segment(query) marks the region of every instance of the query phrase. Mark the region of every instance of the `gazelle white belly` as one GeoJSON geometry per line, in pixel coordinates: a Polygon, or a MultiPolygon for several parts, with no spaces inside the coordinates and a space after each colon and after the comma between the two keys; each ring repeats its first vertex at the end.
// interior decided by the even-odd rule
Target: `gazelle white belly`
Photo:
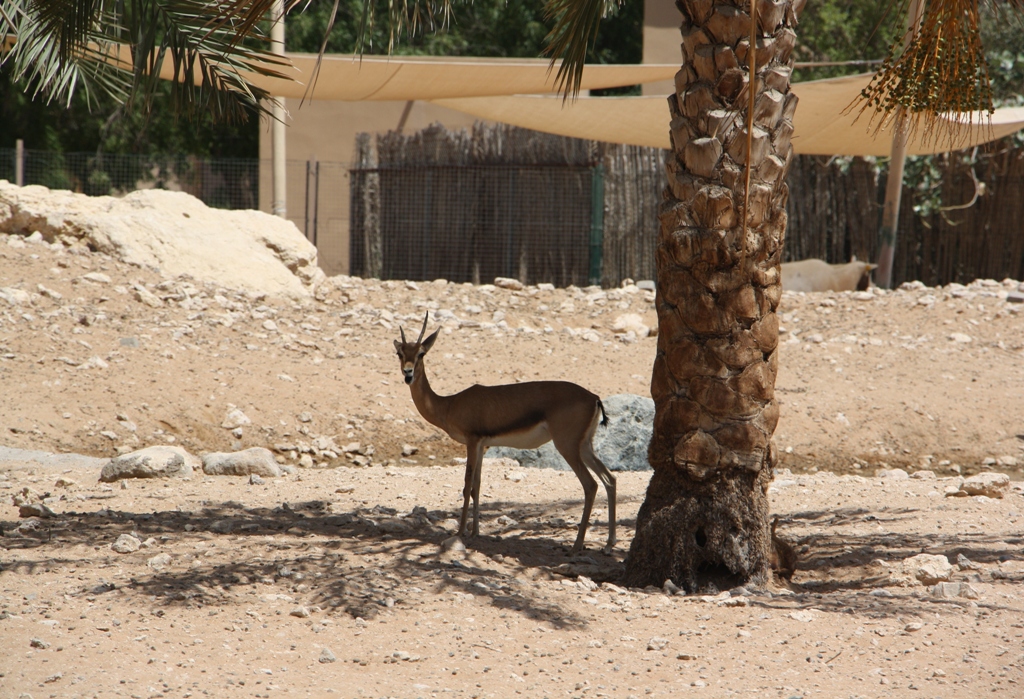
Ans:
{"type": "Polygon", "coordinates": [[[485,442],[485,447],[502,446],[520,449],[533,449],[539,447],[552,439],[547,423],[543,421],[531,427],[524,430],[488,437],[485,442]]]}

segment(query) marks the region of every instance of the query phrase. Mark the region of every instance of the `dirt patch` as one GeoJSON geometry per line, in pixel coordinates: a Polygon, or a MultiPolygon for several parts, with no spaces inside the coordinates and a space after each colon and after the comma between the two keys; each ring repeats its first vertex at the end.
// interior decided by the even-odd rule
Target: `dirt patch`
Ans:
{"type": "Polygon", "coordinates": [[[467,542],[467,552],[441,550],[461,506],[462,449],[417,416],[390,346],[400,324],[417,333],[425,309],[445,328],[427,362],[433,386],[445,394],[472,384],[548,378],[571,379],[602,395],[647,392],[656,339],[612,332],[617,317],[631,312],[656,325],[650,294],[638,289],[513,290],[448,284],[330,280],[315,300],[285,302],[157,274],[95,253],[74,254],[45,244],[12,245],[0,236],[0,286],[11,300],[0,299],[0,443],[10,447],[107,456],[153,444],[179,444],[195,454],[266,445],[288,466],[311,465],[260,485],[229,477],[99,484],[97,467],[25,459],[6,462],[1,471],[0,686],[11,696],[278,696],[630,696],[654,695],[865,696],[1020,694],[1024,659],[1021,515],[1024,499],[1016,486],[1002,499],[945,496],[957,476],[989,468],[1020,477],[1024,428],[1024,318],[1005,297],[1017,284],[990,283],[879,294],[784,295],[778,396],[783,410],[776,439],[784,460],[771,494],[779,532],[801,555],[791,585],[770,590],[687,597],[615,586],[648,478],[646,473],[619,473],[619,543],[611,557],[600,553],[608,516],[599,495],[584,557],[569,559],[583,493],[571,473],[494,469],[484,472],[482,537],[467,542]],[[924,552],[967,559],[940,595],[901,574],[899,561],[924,552]],[[28,486],[46,499],[54,518],[21,519],[11,497],[28,486]],[[937,479],[875,472],[926,466],[937,479]],[[129,533],[141,548],[119,555],[110,546],[129,533]],[[249,421],[237,426],[226,420],[235,408],[249,421]]]}

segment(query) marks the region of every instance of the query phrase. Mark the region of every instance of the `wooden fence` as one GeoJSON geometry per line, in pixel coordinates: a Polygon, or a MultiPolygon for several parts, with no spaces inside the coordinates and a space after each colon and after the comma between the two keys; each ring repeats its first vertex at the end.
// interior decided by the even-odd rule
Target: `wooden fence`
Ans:
{"type": "MultiPolygon", "coordinates": [[[[516,277],[527,283],[618,285],[623,278],[654,279],[659,206],[664,185],[664,151],[558,137],[508,126],[477,123],[472,130],[449,131],[437,125],[407,136],[391,132],[375,138],[362,134],[357,140],[357,161],[351,173],[351,273],[374,277],[486,282],[497,276],[516,277]]],[[[1024,152],[1003,139],[974,153],[953,153],[939,159],[942,200],[946,206],[970,202],[980,181],[983,191],[972,206],[921,216],[914,214],[915,190],[904,188],[893,274],[894,284],[916,279],[932,285],[983,278],[1024,278],[1024,188],[1024,152]]],[[[885,176],[872,161],[797,155],[787,176],[790,189],[785,260],[818,257],[833,262],[875,259],[885,176]]]]}

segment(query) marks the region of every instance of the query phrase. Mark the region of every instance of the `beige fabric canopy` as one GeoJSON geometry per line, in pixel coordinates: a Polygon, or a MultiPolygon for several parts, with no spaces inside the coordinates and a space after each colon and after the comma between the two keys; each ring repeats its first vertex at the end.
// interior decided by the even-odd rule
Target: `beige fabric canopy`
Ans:
{"type": "MultiPolygon", "coordinates": [[[[425,100],[481,118],[560,135],[617,143],[670,148],[666,97],[580,98],[566,102],[557,92],[555,73],[546,59],[479,59],[473,58],[324,56],[312,94],[304,94],[316,61],[316,55],[288,53],[285,57],[293,64],[280,70],[295,81],[249,74],[246,79],[280,97],[344,101],[389,100],[425,100]]],[[[876,132],[869,112],[858,118],[860,104],[854,102],[871,79],[870,74],[791,84],[801,101],[795,115],[793,146],[797,154],[889,156],[893,136],[888,128],[876,132]]],[[[998,109],[989,121],[987,115],[975,114],[971,124],[962,121],[953,140],[914,135],[905,151],[911,156],[965,148],[996,139],[1024,128],[1024,108],[998,109]]],[[[588,90],[656,82],[673,78],[679,67],[671,64],[591,65],[584,68],[581,89],[588,90]]],[[[173,77],[170,64],[163,66],[162,77],[173,77]]],[[[124,48],[118,58],[131,64],[124,48]]]]}
{"type": "MultiPolygon", "coordinates": [[[[316,63],[316,55],[287,53],[293,67],[279,70],[295,81],[270,78],[252,74],[245,77],[253,84],[275,95],[290,98],[347,101],[384,100],[430,100],[444,98],[463,98],[500,95],[557,93],[556,72],[547,59],[522,59],[414,57],[389,58],[342,55],[324,56],[313,90],[307,96],[305,92],[316,63]]],[[[583,71],[581,90],[626,86],[672,79],[679,69],[679,65],[659,64],[629,65],[588,64],[583,71]]]]}
{"type": "MultiPolygon", "coordinates": [[[[511,96],[468,99],[436,99],[433,103],[484,118],[555,134],[609,142],[669,148],[668,108],[664,97],[583,98],[567,104],[557,97],[515,95],[511,96]]],[[[859,104],[851,105],[869,81],[872,73],[840,78],[791,84],[800,101],[795,116],[792,143],[796,153],[822,155],[889,156],[893,134],[886,128],[876,134],[868,111],[858,119],[859,104]]],[[[952,144],[948,140],[926,141],[919,132],[908,144],[907,154],[916,155],[961,149],[999,138],[1024,128],[1024,108],[997,109],[990,122],[982,115],[975,114],[972,125],[963,124],[952,144]]]]}

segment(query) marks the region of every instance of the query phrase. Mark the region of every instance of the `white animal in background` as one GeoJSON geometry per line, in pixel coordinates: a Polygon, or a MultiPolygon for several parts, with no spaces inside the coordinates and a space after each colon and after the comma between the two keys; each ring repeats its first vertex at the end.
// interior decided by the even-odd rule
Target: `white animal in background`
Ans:
{"type": "Polygon", "coordinates": [[[831,264],[819,259],[808,259],[781,264],[782,290],[795,292],[842,291],[867,290],[871,284],[870,273],[878,265],[859,261],[854,257],[851,262],[844,264],[831,264]]]}

